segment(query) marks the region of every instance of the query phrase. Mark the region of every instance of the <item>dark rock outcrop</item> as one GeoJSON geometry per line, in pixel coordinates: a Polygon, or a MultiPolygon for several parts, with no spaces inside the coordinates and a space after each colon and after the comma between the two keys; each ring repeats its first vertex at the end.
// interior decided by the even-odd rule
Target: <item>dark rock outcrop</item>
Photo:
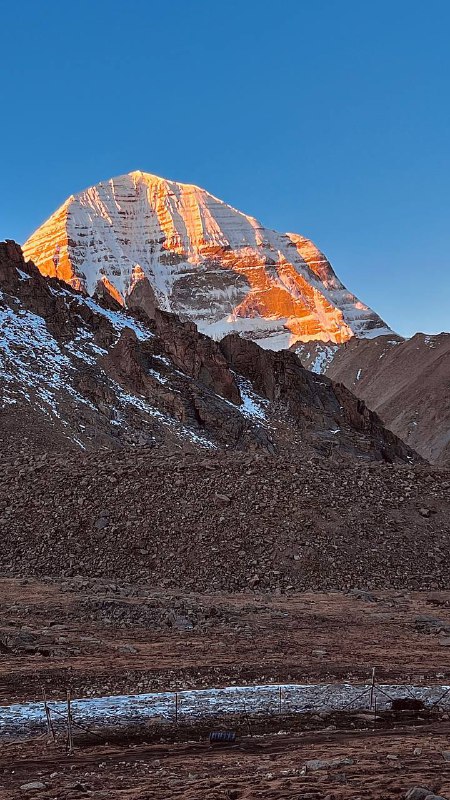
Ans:
{"type": "Polygon", "coordinates": [[[388,461],[407,458],[413,453],[401,440],[389,431],[385,430],[378,416],[367,408],[364,402],[353,395],[342,384],[335,384],[326,377],[316,375],[303,367],[298,357],[291,351],[271,351],[260,348],[253,342],[242,338],[232,333],[220,342],[221,349],[232,369],[245,376],[251,381],[256,390],[272,402],[283,405],[300,425],[314,423],[319,427],[325,427],[328,420],[339,426],[344,422],[355,431],[369,435],[377,455],[388,461]]]}
{"type": "Polygon", "coordinates": [[[158,308],[154,292],[147,278],[142,278],[136,282],[127,298],[127,307],[139,316],[144,315],[162,342],[164,350],[179,370],[193,378],[200,381],[209,389],[237,405],[242,402],[238,386],[223,356],[219,346],[215,341],[198,332],[197,326],[189,321],[183,321],[176,315],[163,311],[158,308]]]}
{"type": "Polygon", "coordinates": [[[107,373],[121,385],[133,394],[143,397],[153,406],[168,413],[177,420],[184,422],[187,416],[185,403],[182,395],[168,388],[149,372],[148,347],[139,341],[134,331],[126,328],[121,334],[117,342],[102,360],[107,373]]]}
{"type": "Polygon", "coordinates": [[[149,320],[154,320],[157,307],[157,301],[152,287],[148,279],[144,277],[137,281],[127,296],[126,301],[127,307],[132,311],[143,312],[149,320]]]}
{"type": "Polygon", "coordinates": [[[2,416],[2,448],[27,447],[64,449],[67,441],[82,448],[119,447],[130,445],[225,448],[293,453],[297,459],[318,454],[338,459],[358,457],[368,460],[414,460],[414,454],[382,427],[377,417],[343,387],[307,372],[293,353],[262,350],[256,343],[231,335],[220,344],[198,332],[196,325],[155,307],[151,286],[141,279],[133,289],[134,297],[144,301],[135,312],[123,310],[111,297],[92,299],[56,278],[44,278],[31,262],[25,263],[19,247],[9,241],[0,246],[0,304],[3,340],[0,344],[0,412],[2,416]]]}
{"type": "Polygon", "coordinates": [[[195,324],[191,322],[183,322],[176,315],[156,309],[154,322],[156,332],[163,343],[164,350],[169,355],[176,367],[189,376],[200,381],[205,386],[236,405],[241,404],[241,397],[235,378],[231,372],[218,344],[213,340],[199,333],[195,324]]]}

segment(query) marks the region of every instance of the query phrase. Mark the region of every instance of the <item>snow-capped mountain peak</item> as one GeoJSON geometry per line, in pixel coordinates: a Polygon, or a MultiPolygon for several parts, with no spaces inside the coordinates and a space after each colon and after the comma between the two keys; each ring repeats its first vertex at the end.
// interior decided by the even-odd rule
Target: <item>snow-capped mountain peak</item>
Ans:
{"type": "Polygon", "coordinates": [[[160,307],[195,322],[201,331],[217,339],[235,331],[265,347],[276,350],[312,340],[341,343],[353,337],[369,337],[392,333],[383,321],[342,285],[325,256],[309,239],[293,233],[281,233],[265,228],[254,218],[235,209],[198,186],[171,181],[139,170],[100,183],[71,197],[28,239],[23,248],[25,257],[33,260],[44,275],[55,276],[92,295],[100,281],[116,300],[124,304],[137,281],[145,277],[149,279],[160,307]]]}

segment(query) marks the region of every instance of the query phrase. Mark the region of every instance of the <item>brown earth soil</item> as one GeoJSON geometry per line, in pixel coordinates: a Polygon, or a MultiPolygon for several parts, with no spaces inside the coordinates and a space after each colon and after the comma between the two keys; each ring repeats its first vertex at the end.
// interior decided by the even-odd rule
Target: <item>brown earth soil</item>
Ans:
{"type": "Polygon", "coordinates": [[[270,682],[367,682],[374,666],[378,682],[450,684],[450,591],[421,592],[363,591],[317,593],[309,592],[271,597],[261,593],[223,594],[171,593],[136,585],[77,579],[55,582],[0,580],[0,703],[40,699],[44,687],[49,698],[64,697],[69,687],[73,697],[270,682]]]}
{"type": "Polygon", "coordinates": [[[414,786],[427,787],[445,797],[450,797],[450,761],[446,760],[450,733],[448,718],[406,720],[390,726],[381,720],[378,729],[358,716],[331,720],[324,730],[311,730],[310,725],[290,727],[287,719],[283,730],[262,734],[256,725],[252,736],[241,734],[233,747],[210,746],[205,735],[184,742],[165,740],[137,744],[132,742],[84,747],[78,743],[73,754],[68,756],[61,741],[54,743],[43,739],[6,745],[0,754],[0,788],[2,800],[35,797],[41,800],[75,800],[90,796],[98,800],[155,800],[171,798],[183,800],[253,800],[260,797],[270,800],[363,800],[400,800],[414,786]],[[37,781],[42,787],[34,790],[20,788],[37,781]],[[319,759],[319,765],[307,764],[319,759]]]}
{"type": "MultiPolygon", "coordinates": [[[[290,594],[273,596],[253,592],[237,594],[170,593],[143,586],[91,579],[71,578],[63,581],[1,580],[0,693],[1,703],[39,698],[44,687],[49,698],[64,696],[69,686],[73,696],[274,681],[330,682],[367,680],[374,665],[379,682],[449,683],[450,677],[450,649],[446,646],[450,625],[450,591],[419,592],[365,591],[290,594]]],[[[444,702],[444,711],[370,714],[334,712],[275,718],[257,715],[172,724],[155,722],[138,728],[75,730],[75,753],[67,756],[63,731],[53,743],[46,735],[29,740],[3,742],[0,747],[0,797],[4,800],[35,797],[39,800],[78,800],[86,796],[101,800],[252,800],[256,798],[310,800],[399,800],[412,786],[426,786],[448,798],[450,791],[450,762],[443,756],[449,749],[450,723],[444,702]],[[209,730],[233,728],[238,734],[235,746],[211,747],[208,741],[209,730]],[[317,769],[306,762],[318,759],[322,762],[317,769]],[[20,788],[36,782],[39,789],[20,788]]]]}

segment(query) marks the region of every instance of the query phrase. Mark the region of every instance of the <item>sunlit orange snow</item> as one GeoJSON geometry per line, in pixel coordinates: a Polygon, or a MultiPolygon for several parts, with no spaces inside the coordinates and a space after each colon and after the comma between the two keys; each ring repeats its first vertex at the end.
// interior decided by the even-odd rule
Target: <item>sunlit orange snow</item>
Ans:
{"type": "Polygon", "coordinates": [[[99,184],[68,199],[24,244],[24,255],[35,262],[43,274],[57,277],[92,294],[99,280],[122,303],[137,280],[148,277],[165,308],[192,317],[204,332],[220,336],[234,329],[258,333],[255,338],[267,336],[268,346],[278,337],[283,346],[312,339],[342,343],[354,335],[353,320],[380,319],[342,286],[325,257],[310,240],[296,234],[280,234],[265,228],[255,219],[236,210],[197,186],[178,183],[137,171],[99,184]]]}

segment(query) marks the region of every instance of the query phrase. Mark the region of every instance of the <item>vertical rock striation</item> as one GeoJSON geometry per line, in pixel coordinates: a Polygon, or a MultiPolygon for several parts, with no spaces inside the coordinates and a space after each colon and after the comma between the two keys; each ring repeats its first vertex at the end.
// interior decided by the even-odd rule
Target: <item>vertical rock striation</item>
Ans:
{"type": "MultiPolygon", "coordinates": [[[[256,341],[264,347],[275,350],[291,347],[297,342],[319,341],[342,343],[354,337],[370,337],[390,333],[384,322],[342,285],[325,256],[308,239],[293,233],[280,233],[265,228],[255,219],[231,207],[197,186],[178,183],[137,171],[106,181],[70,197],[24,244],[25,257],[33,260],[44,275],[57,277],[92,295],[99,290],[99,282],[118,303],[125,304],[138,283],[147,277],[153,291],[156,305],[195,323],[201,332],[218,340],[233,331],[256,341]]],[[[139,292],[134,292],[134,305],[139,304],[139,292]]]]}

